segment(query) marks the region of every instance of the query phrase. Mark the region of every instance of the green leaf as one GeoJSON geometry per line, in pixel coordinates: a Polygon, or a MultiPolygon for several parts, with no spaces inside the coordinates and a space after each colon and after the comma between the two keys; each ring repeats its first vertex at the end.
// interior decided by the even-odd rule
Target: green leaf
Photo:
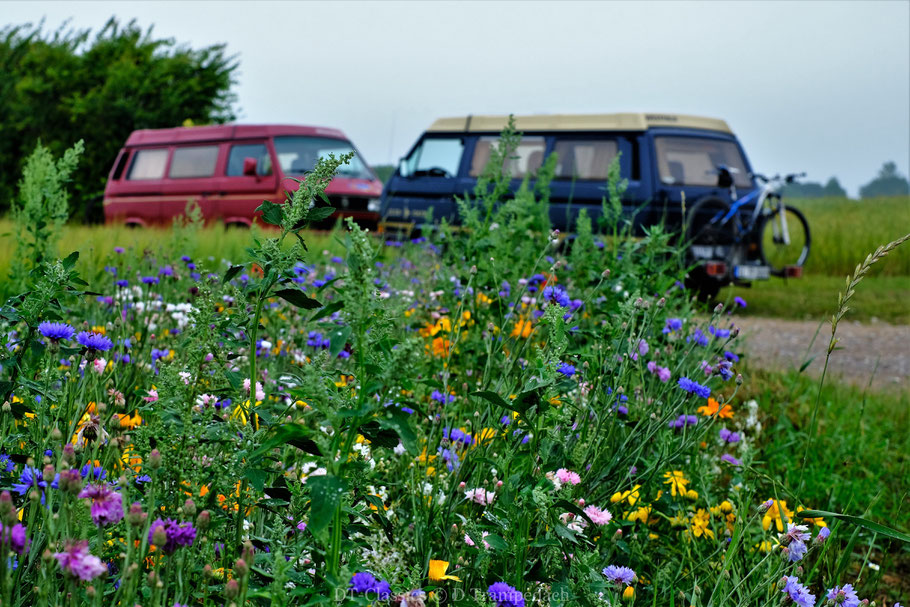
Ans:
{"type": "Polygon", "coordinates": [[[520,413],[524,413],[525,409],[517,408],[512,402],[502,398],[499,394],[491,391],[478,391],[469,394],[468,396],[480,398],[489,402],[494,405],[513,411],[520,413]]]}
{"type": "Polygon", "coordinates": [[[293,288],[277,290],[275,294],[298,308],[309,309],[317,309],[323,306],[323,304],[317,300],[309,297],[299,289],[293,288]]]}
{"type": "Polygon", "coordinates": [[[251,458],[256,458],[276,447],[284,445],[290,445],[312,455],[321,456],[322,454],[316,442],[309,437],[310,431],[299,424],[287,424],[276,427],[273,433],[261,443],[260,447],[252,454],[251,458]]]}
{"type": "Polygon", "coordinates": [[[315,222],[320,221],[327,218],[333,214],[337,210],[332,207],[315,207],[310,209],[307,216],[307,220],[311,222],[315,222]]]}
{"type": "Polygon", "coordinates": [[[489,544],[492,549],[499,551],[504,551],[508,549],[508,545],[505,540],[501,537],[497,535],[493,534],[488,534],[485,538],[481,538],[481,542],[479,543],[475,540],[475,544],[479,545],[483,545],[484,541],[489,544]]]}
{"type": "Polygon", "coordinates": [[[345,325],[337,328],[334,330],[329,332],[328,335],[330,342],[330,357],[335,358],[345,346],[352,331],[350,326],[345,325]]]}
{"type": "Polygon", "coordinates": [[[242,271],[243,267],[241,264],[237,266],[232,266],[226,271],[224,276],[222,280],[222,284],[226,284],[242,271]]]}
{"type": "Polygon", "coordinates": [[[557,523],[555,526],[555,530],[558,535],[563,538],[573,543],[579,543],[574,532],[564,525],[557,523]]]}
{"type": "Polygon", "coordinates": [[[795,515],[801,518],[834,518],[862,527],[879,534],[908,543],[910,543],[910,535],[905,534],[880,524],[869,521],[864,518],[832,512],[819,510],[802,510],[795,515]]]}
{"type": "Polygon", "coordinates": [[[310,318],[310,322],[313,322],[331,315],[342,308],[344,304],[340,300],[327,305],[325,305],[310,318]]]}
{"type": "Polygon", "coordinates": [[[368,439],[375,446],[385,447],[391,449],[395,448],[398,444],[399,440],[399,436],[396,430],[392,429],[382,429],[379,423],[374,420],[363,424],[358,428],[358,432],[368,439]]]}
{"type": "Polygon", "coordinates": [[[418,444],[416,435],[410,423],[409,415],[400,409],[394,406],[390,406],[381,411],[377,421],[381,427],[394,430],[400,439],[402,444],[408,452],[414,455],[418,455],[418,444]]]}
{"type": "Polygon", "coordinates": [[[268,473],[264,470],[252,468],[248,468],[244,470],[244,475],[250,482],[254,489],[261,491],[263,490],[268,473]]]}
{"type": "Polygon", "coordinates": [[[71,270],[75,265],[79,257],[79,251],[74,251],[63,260],[62,264],[65,270],[71,270]]]}
{"type": "Polygon", "coordinates": [[[305,482],[310,491],[310,510],[307,529],[315,535],[320,535],[327,527],[329,523],[334,517],[336,511],[347,488],[344,480],[328,474],[320,476],[309,476],[305,482]]]}
{"type": "Polygon", "coordinates": [[[267,223],[274,225],[281,225],[283,217],[282,206],[268,200],[263,200],[262,204],[254,210],[257,212],[262,211],[262,220],[267,223]]]}

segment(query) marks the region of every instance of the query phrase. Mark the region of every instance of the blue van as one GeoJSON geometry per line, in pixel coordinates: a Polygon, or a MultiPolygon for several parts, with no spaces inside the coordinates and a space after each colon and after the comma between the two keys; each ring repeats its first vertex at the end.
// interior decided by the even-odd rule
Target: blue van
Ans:
{"type": "MultiPolygon", "coordinates": [[[[683,203],[690,209],[699,201],[720,199],[730,205],[733,195],[743,196],[757,190],[748,159],[734,134],[724,120],[675,114],[620,113],[616,114],[515,116],[516,130],[522,134],[521,143],[505,168],[511,171],[513,192],[527,174],[531,180],[549,154],[557,154],[556,172],[550,191],[550,219],[553,227],[565,232],[572,232],[579,211],[584,208],[591,218],[600,217],[610,163],[619,154],[621,175],[628,183],[622,206],[637,232],[650,225],[662,222],[671,229],[681,229],[684,220],[683,203]]],[[[385,186],[381,202],[382,230],[389,232],[410,234],[428,227],[422,225],[431,209],[434,222],[442,218],[458,224],[456,197],[470,196],[492,150],[508,120],[508,116],[468,116],[440,119],[433,123],[411,148],[385,186]]],[[[744,244],[737,259],[743,266],[751,265],[744,280],[767,279],[769,275],[752,247],[744,244]]],[[[723,284],[740,279],[725,262],[710,266],[709,292],[723,284]]]]}

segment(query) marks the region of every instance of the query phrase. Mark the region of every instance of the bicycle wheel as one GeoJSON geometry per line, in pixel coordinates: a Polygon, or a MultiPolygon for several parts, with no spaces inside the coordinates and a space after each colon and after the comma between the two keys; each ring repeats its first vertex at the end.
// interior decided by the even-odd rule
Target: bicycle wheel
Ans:
{"type": "Polygon", "coordinates": [[[764,216],[760,229],[760,249],[761,257],[765,264],[771,267],[772,274],[782,275],[787,266],[804,266],[809,254],[811,241],[809,228],[806,218],[798,209],[785,205],[776,209],[764,216]]]}

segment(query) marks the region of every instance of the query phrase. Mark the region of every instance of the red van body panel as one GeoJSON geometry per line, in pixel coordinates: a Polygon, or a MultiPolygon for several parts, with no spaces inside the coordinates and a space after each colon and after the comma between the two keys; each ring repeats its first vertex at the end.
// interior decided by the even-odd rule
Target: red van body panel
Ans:
{"type": "MultiPolygon", "coordinates": [[[[105,222],[141,225],[170,224],[174,217],[183,214],[190,199],[197,201],[206,222],[221,221],[227,224],[250,225],[256,215],[255,210],[265,199],[280,203],[286,200],[287,193],[297,190],[298,183],[281,166],[292,161],[278,157],[275,145],[275,137],[326,142],[337,140],[339,149],[349,148],[359,155],[356,149],[340,130],[322,127],[287,125],[219,125],[135,131],[129,137],[110,172],[104,195],[105,222]],[[246,175],[238,171],[245,149],[258,155],[257,164],[266,167],[255,175],[246,175]],[[182,158],[178,171],[197,170],[206,176],[183,176],[173,174],[175,153],[182,158]],[[234,162],[232,171],[228,170],[229,160],[234,162]],[[133,177],[134,164],[139,173],[133,177]],[[143,160],[136,162],[141,151],[143,160]],[[232,157],[232,148],[239,146],[232,157]]],[[[325,190],[330,201],[338,210],[331,218],[350,216],[363,225],[373,227],[378,221],[378,204],[382,191],[382,184],[361,157],[358,161],[359,175],[336,176],[325,190]]],[[[303,174],[297,173],[292,176],[300,179],[303,174]]]]}

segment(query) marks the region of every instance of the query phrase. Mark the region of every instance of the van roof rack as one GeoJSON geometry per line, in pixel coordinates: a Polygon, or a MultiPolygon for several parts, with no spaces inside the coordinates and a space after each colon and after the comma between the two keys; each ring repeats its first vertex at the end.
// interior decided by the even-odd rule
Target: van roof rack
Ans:
{"type": "MultiPolygon", "coordinates": [[[[731,133],[731,130],[725,121],[713,118],[678,114],[650,113],[614,113],[612,114],[552,114],[515,116],[516,128],[521,131],[642,131],[656,127],[673,127],[709,130],[731,133]]],[[[500,132],[505,127],[509,116],[502,115],[496,116],[469,115],[458,117],[442,118],[435,121],[427,131],[432,132],[500,132]]]]}

